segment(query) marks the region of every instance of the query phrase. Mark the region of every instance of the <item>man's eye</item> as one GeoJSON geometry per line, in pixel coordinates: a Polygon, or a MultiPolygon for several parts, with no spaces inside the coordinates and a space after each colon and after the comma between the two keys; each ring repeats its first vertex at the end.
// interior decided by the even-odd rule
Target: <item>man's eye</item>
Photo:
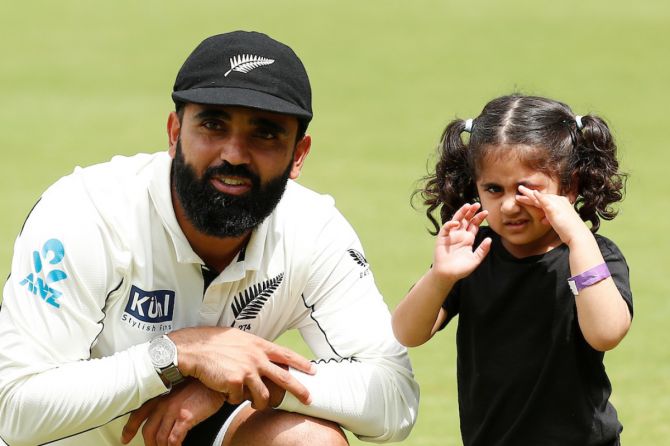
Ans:
{"type": "Polygon", "coordinates": [[[219,130],[221,129],[221,125],[218,122],[214,121],[207,121],[203,123],[203,127],[204,127],[209,130],[219,130]]]}
{"type": "Polygon", "coordinates": [[[267,130],[260,130],[256,132],[257,137],[264,139],[270,140],[271,139],[275,139],[277,136],[275,132],[267,130]]]}

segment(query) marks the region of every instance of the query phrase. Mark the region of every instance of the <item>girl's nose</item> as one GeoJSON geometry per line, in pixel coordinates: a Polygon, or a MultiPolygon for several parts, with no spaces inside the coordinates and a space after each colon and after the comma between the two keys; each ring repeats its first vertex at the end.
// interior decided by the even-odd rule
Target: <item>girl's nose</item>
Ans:
{"type": "Polygon", "coordinates": [[[503,199],[501,205],[501,211],[505,214],[514,214],[520,211],[520,206],[516,199],[518,195],[514,194],[507,194],[503,199]]]}

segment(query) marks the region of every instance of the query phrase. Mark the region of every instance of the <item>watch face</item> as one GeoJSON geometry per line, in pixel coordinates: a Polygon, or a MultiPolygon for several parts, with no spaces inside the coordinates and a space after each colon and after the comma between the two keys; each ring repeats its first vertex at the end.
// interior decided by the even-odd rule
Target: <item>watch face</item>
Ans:
{"type": "Polygon", "coordinates": [[[154,367],[163,368],[173,364],[176,356],[176,349],[173,343],[162,337],[161,338],[157,338],[151,341],[149,348],[149,354],[154,367]]]}

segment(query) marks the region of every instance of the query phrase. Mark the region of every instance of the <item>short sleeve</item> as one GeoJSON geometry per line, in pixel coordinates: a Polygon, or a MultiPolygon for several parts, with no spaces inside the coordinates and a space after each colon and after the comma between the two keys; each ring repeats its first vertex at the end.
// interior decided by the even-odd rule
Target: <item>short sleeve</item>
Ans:
{"type": "Polygon", "coordinates": [[[613,280],[622,297],[625,301],[629,309],[631,316],[633,316],[633,298],[630,283],[630,278],[629,267],[621,251],[615,243],[603,236],[596,235],[596,239],[604,259],[611,274],[613,280]]]}

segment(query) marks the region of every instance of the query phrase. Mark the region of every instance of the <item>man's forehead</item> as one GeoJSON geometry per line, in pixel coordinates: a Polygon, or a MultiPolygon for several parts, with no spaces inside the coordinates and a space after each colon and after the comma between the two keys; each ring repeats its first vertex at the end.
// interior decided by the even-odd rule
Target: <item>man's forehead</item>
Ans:
{"type": "Polygon", "coordinates": [[[264,119],[289,123],[298,121],[297,117],[292,115],[273,112],[265,110],[248,107],[232,105],[215,105],[207,104],[187,103],[185,109],[187,113],[197,117],[220,117],[225,119],[229,119],[236,115],[241,115],[246,117],[250,120],[264,119]]]}

